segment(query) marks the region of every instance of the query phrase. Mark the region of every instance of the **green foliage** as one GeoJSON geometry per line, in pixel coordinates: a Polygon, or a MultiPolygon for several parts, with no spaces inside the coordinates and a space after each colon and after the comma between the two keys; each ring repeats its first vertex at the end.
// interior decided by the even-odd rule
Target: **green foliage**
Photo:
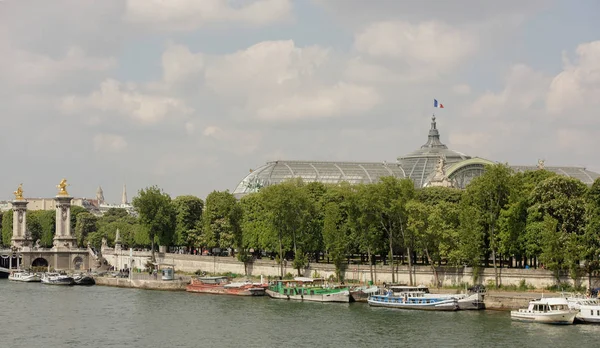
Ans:
{"type": "MultiPolygon", "coordinates": [[[[72,205],[70,209],[70,218],[71,230],[74,231],[76,226],[77,218],[77,216],[81,213],[88,213],[87,209],[84,208],[80,206],[72,205]]],[[[54,210],[50,212],[54,213],[54,210]]]]}
{"type": "Polygon", "coordinates": [[[200,198],[188,195],[186,196],[177,196],[172,202],[175,208],[176,214],[176,226],[175,230],[174,245],[193,247],[198,243],[201,231],[201,222],[204,203],[200,198]]]}
{"type": "Polygon", "coordinates": [[[201,237],[201,244],[207,248],[213,248],[218,247],[223,249],[230,248],[234,248],[235,234],[240,230],[239,226],[241,217],[236,207],[238,203],[233,195],[227,191],[214,191],[206,197],[206,204],[202,218],[203,222],[203,229],[201,237]]]}
{"type": "Polygon", "coordinates": [[[269,233],[266,238],[271,246],[276,244],[281,267],[280,266],[281,275],[283,275],[283,265],[281,262],[284,258],[286,250],[293,250],[295,255],[296,264],[299,273],[304,263],[305,257],[299,254],[308,246],[310,246],[314,231],[309,227],[312,221],[312,216],[315,206],[310,200],[309,196],[306,191],[302,189],[303,183],[300,181],[293,180],[277,185],[269,186],[262,189],[260,193],[264,202],[264,206],[270,227],[265,232],[269,233]]]}
{"type": "Polygon", "coordinates": [[[75,229],[75,235],[77,239],[77,242],[80,247],[86,246],[88,241],[88,235],[97,231],[97,217],[92,214],[88,212],[84,212],[77,215],[75,229]]]}
{"type": "Polygon", "coordinates": [[[11,209],[2,214],[2,244],[5,246],[11,246],[12,232],[13,224],[12,226],[13,218],[13,210],[11,209]]]}
{"type": "Polygon", "coordinates": [[[326,250],[328,252],[329,256],[336,268],[336,276],[339,281],[343,281],[343,268],[345,264],[345,260],[348,249],[348,242],[346,229],[348,224],[343,224],[341,211],[338,203],[334,202],[330,202],[325,205],[323,233],[323,238],[326,250]]]}
{"type": "Polygon", "coordinates": [[[145,189],[141,189],[133,200],[132,203],[139,215],[139,221],[146,231],[151,242],[152,251],[154,256],[154,243],[157,242],[161,245],[170,246],[175,231],[176,217],[176,212],[169,195],[165,193],[156,186],[152,186],[145,189]]]}

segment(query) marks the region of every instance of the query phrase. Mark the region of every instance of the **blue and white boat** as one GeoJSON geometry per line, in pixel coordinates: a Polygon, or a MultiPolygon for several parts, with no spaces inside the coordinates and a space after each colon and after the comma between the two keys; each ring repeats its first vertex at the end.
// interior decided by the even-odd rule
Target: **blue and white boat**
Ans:
{"type": "Polygon", "coordinates": [[[423,292],[418,292],[410,293],[406,292],[401,296],[394,295],[393,291],[388,291],[383,294],[373,295],[369,297],[368,302],[370,306],[406,309],[428,310],[445,311],[454,311],[459,309],[458,300],[455,298],[440,298],[425,296],[423,292]]]}

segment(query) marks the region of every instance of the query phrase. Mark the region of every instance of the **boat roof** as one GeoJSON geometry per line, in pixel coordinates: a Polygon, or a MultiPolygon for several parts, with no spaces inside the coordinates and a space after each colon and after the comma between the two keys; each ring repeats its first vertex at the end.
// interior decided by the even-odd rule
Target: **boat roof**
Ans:
{"type": "Polygon", "coordinates": [[[208,277],[197,277],[198,280],[213,280],[228,279],[228,277],[226,276],[210,276],[208,277]]]}
{"type": "Polygon", "coordinates": [[[303,282],[312,282],[323,281],[326,279],[322,278],[318,278],[302,277],[296,277],[295,276],[294,281],[303,282]]]}
{"type": "Polygon", "coordinates": [[[550,297],[546,298],[543,298],[534,300],[529,303],[535,303],[552,305],[563,304],[568,304],[568,302],[566,298],[560,297],[550,297]]]}

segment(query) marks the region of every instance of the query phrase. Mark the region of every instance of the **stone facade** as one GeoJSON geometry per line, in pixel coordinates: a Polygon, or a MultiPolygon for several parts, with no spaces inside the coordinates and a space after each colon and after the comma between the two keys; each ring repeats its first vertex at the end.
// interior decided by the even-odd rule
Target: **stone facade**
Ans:
{"type": "Polygon", "coordinates": [[[17,248],[24,247],[27,243],[27,235],[26,224],[27,206],[28,202],[24,200],[16,200],[12,202],[13,212],[13,232],[11,242],[11,246],[17,248]]]}

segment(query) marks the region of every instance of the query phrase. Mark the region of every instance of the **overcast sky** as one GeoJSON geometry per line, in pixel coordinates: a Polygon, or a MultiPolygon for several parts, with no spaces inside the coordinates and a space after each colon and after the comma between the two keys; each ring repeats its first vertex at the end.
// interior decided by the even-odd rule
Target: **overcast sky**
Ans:
{"type": "Polygon", "coordinates": [[[130,199],[142,187],[157,185],[173,196],[192,193],[203,198],[213,190],[232,190],[249,171],[271,160],[392,161],[425,143],[435,97],[446,107],[436,113],[442,139],[451,149],[496,161],[535,165],[541,157],[549,165],[583,166],[600,173],[599,149],[600,139],[600,2],[596,0],[557,1],[405,0],[53,0],[0,0],[0,130],[1,165],[0,199],[13,199],[11,194],[22,182],[26,197],[51,197],[57,193],[55,186],[63,176],[69,180],[69,192],[76,197],[93,197],[100,184],[108,201],[119,202],[123,183],[127,183],[130,199]]]}

